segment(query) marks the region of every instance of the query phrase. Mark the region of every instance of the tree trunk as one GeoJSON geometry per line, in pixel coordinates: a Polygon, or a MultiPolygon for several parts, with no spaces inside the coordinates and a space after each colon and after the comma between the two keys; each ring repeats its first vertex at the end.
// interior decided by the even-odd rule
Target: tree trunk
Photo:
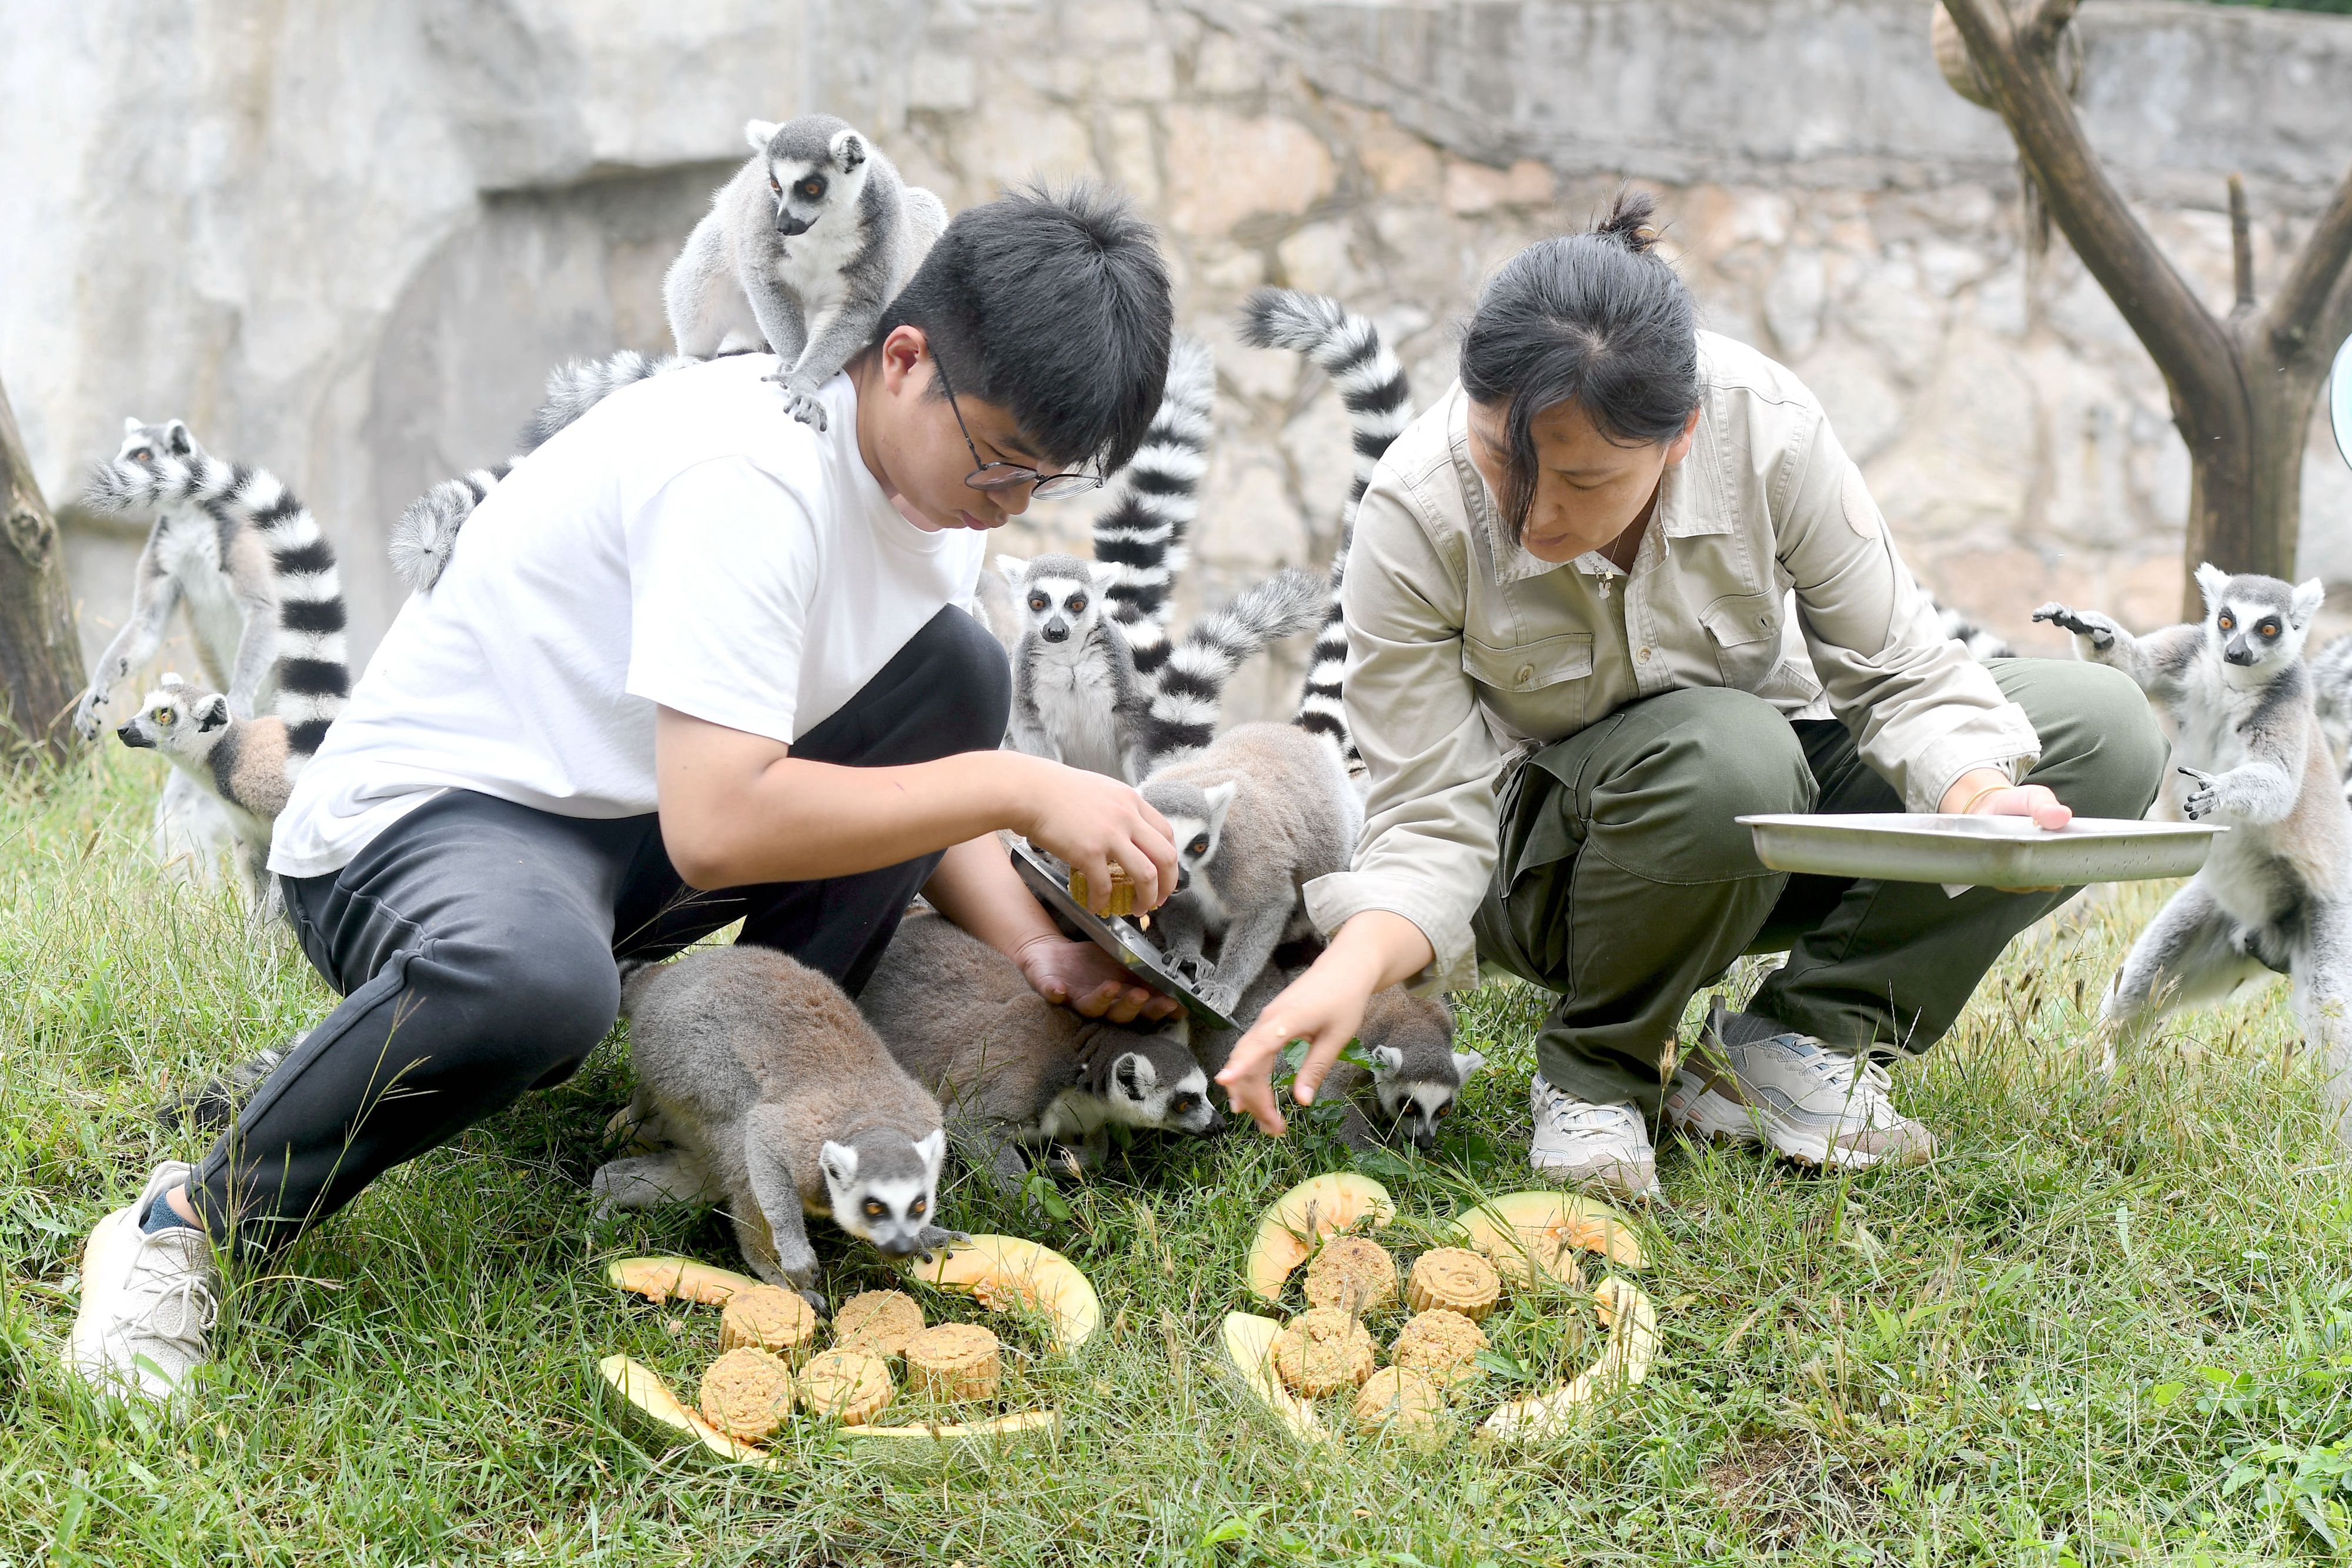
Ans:
{"type": "Polygon", "coordinates": [[[70,745],[69,713],[84,685],[85,675],[57,526],[35,482],[5,388],[0,388],[0,751],[20,761],[42,754],[62,759],[70,745]]]}

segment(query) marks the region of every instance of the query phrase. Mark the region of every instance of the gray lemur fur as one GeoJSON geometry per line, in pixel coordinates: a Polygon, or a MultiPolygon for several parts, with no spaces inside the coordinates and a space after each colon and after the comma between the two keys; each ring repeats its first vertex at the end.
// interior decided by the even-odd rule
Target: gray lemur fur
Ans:
{"type": "Polygon", "coordinates": [[[2336,764],[2343,777],[2345,794],[2352,800],[2352,634],[2335,638],[2308,661],[2317,715],[2336,764]]]}
{"type": "Polygon", "coordinates": [[[745,1261],[765,1281],[806,1291],[817,1269],[803,1215],[830,1215],[840,1228],[893,1257],[931,1253],[961,1237],[935,1223],[936,1190],[945,1145],[940,1103],[900,1068],[845,993],[826,977],[770,948],[739,946],[704,949],[629,974],[622,988],[638,1088],[633,1109],[636,1124],[670,1147],[607,1163],[591,1183],[603,1208],[645,1208],[665,1202],[723,1202],[745,1261]]]}
{"type": "Polygon", "coordinates": [[[902,1067],[941,1096],[950,1129],[1002,1188],[1018,1189],[1028,1169],[1019,1148],[1057,1141],[1079,1145],[1087,1164],[1099,1164],[1111,1124],[1200,1136],[1218,1125],[1205,1074],[1185,1042],[1183,1026],[1132,1028],[1086,1018],[1039,997],[1013,961],[933,911],[910,910],[861,995],[858,1005],[902,1067]]]}
{"type": "Polygon", "coordinates": [[[1213,974],[1198,987],[1202,999],[1229,1017],[1281,941],[1307,933],[1301,892],[1308,881],[1348,869],[1363,821],[1363,808],[1334,739],[1295,724],[1256,723],[1230,729],[1197,754],[1157,771],[1141,785],[1141,794],[1170,823],[1178,843],[1178,893],[1160,908],[1155,929],[1172,961],[1198,974],[1202,967],[1207,937],[1222,937],[1213,974]]]}
{"type": "Polygon", "coordinates": [[[1108,595],[1118,580],[1118,567],[1051,553],[1028,559],[999,555],[995,562],[1024,619],[1021,640],[1013,651],[1014,695],[1007,742],[1013,748],[1135,783],[1172,757],[1204,747],[1213,734],[1226,685],[1243,662],[1276,639],[1309,629],[1322,614],[1323,587],[1306,573],[1287,569],[1201,617],[1166,656],[1155,677],[1140,674],[1120,624],[1112,618],[1108,595]]]}
{"type": "Polygon", "coordinates": [[[2102,1002],[2103,1019],[2121,1043],[2137,1041],[2178,1008],[2218,1000],[2270,969],[2289,975],[2306,1040],[2320,1049],[2339,1114],[2338,1135],[2352,1141],[2352,821],[2315,711],[2301,649],[2325,591],[2317,579],[2294,586],[2272,577],[2227,574],[2207,563],[2196,571],[2208,618],[2137,639],[2104,615],[2048,603],[2033,613],[2074,633],[2078,654],[2128,674],[2176,726],[2175,759],[2191,785],[2181,804],[2189,821],[2215,818],[2231,830],[2217,837],[2203,867],[2140,934],[2102,1002]]]}
{"type": "Polygon", "coordinates": [[[948,222],[943,205],[932,193],[903,183],[894,164],[860,132],[831,115],[804,115],[782,123],[750,120],[744,132],[755,154],[719,192],[665,277],[664,299],[677,353],[698,358],[765,348],[782,361],[776,374],[794,416],[822,430],[825,422],[817,392],[867,344],[887,304],[911,276],[948,222]]]}
{"type": "Polygon", "coordinates": [[[267,867],[274,823],[291,790],[287,769],[288,734],[284,722],[273,715],[254,718],[236,716],[226,695],[184,683],[178,674],[167,673],[137,711],[116,730],[118,737],[127,747],[156,749],[173,765],[174,776],[186,778],[223,811],[239,851],[239,862],[246,880],[248,907],[259,920],[272,908],[276,889],[267,867]]]}
{"type": "MultiPolygon", "coordinates": [[[[1318,1094],[1318,1101],[1345,1105],[1338,1134],[1353,1148],[1369,1149],[1387,1136],[1402,1134],[1420,1149],[1433,1146],[1438,1124],[1449,1114],[1471,1077],[1486,1065],[1480,1051],[1454,1050],[1455,1024],[1452,1010],[1441,998],[1417,996],[1398,986],[1375,993],[1368,1001],[1357,1040],[1374,1065],[1369,1071],[1344,1058],[1335,1062],[1318,1094]]],[[[1230,1015],[1238,1027],[1232,1030],[1206,1030],[1195,1035],[1198,1056],[1211,1077],[1223,1068],[1239,1039],[1276,995],[1306,972],[1306,965],[1273,962],[1263,969],[1230,1015]]]]}

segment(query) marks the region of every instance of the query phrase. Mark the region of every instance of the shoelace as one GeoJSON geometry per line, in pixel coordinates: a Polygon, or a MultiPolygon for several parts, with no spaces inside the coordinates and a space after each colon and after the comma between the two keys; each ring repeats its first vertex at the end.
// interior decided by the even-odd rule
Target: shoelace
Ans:
{"type": "Polygon", "coordinates": [[[1622,1105],[1601,1105],[1576,1100],[1555,1092],[1545,1097],[1543,1117],[1554,1130],[1566,1134],[1598,1133],[1624,1133],[1632,1113],[1622,1105]]]}
{"type": "MultiPolygon", "coordinates": [[[[205,1338],[218,1321],[218,1298],[212,1281],[201,1273],[178,1271],[178,1277],[152,1292],[145,1314],[145,1328],[155,1337],[197,1358],[205,1351],[205,1338]],[[165,1309],[176,1307],[177,1327],[168,1331],[162,1326],[165,1309]]],[[[150,1267],[142,1259],[138,1266],[142,1270],[150,1267]]]]}
{"type": "Polygon", "coordinates": [[[1891,1076],[1887,1065],[1876,1058],[1846,1056],[1816,1046],[1809,1056],[1799,1061],[1802,1068],[1835,1090],[1848,1105],[1859,1103],[1871,1111],[1887,1103],[1891,1090],[1891,1076]]]}

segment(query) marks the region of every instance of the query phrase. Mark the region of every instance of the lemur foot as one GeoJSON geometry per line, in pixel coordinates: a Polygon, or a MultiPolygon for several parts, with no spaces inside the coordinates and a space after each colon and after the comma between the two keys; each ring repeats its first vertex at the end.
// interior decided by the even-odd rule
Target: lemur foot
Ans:
{"type": "Polygon", "coordinates": [[[821,433],[827,429],[827,415],[814,390],[797,384],[790,380],[787,372],[778,372],[762,379],[777,383],[782,388],[786,410],[793,417],[821,433]]]}
{"type": "Polygon", "coordinates": [[[1225,980],[1212,980],[1194,988],[1201,1000],[1215,1011],[1227,1017],[1232,1017],[1241,998],[1243,988],[1225,980]]]}
{"type": "Polygon", "coordinates": [[[813,1289],[803,1289],[797,1292],[803,1300],[810,1304],[820,1321],[828,1320],[831,1315],[828,1302],[822,1293],[813,1289]]]}
{"type": "Polygon", "coordinates": [[[2104,651],[2115,643],[2119,628],[2112,619],[2095,612],[2077,612],[2054,601],[2044,604],[2032,613],[2032,620],[2036,622],[2047,622],[2089,640],[2095,648],[2104,651]]]}
{"type": "Polygon", "coordinates": [[[2181,803],[2184,815],[2191,821],[2200,821],[2217,809],[2219,803],[2215,779],[2213,775],[2183,765],[2175,770],[2189,779],[2194,787],[2184,797],[2181,803]]]}

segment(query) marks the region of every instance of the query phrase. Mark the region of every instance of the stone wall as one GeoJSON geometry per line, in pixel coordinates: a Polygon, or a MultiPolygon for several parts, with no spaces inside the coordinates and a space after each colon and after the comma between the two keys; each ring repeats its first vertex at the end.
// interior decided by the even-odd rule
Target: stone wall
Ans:
{"type": "MultiPolygon", "coordinates": [[[[1317,375],[1233,340],[1232,308],[1261,282],[1331,291],[1379,319],[1426,398],[1448,381],[1453,328],[1491,267],[1529,240],[1581,223],[1627,177],[1659,190],[1674,251],[1714,329],[1758,343],[1797,368],[1822,395],[1921,571],[1944,595],[2032,646],[2024,612],[2054,594],[2160,622],[2175,603],[2188,467],[2154,368],[2061,241],[2038,262],[2021,246],[2011,155],[1996,120],[1954,97],[1933,72],[1921,0],[1591,0],[1257,5],[1182,0],[712,0],[670,8],[611,0],[422,0],[414,7],[0,0],[0,367],[49,494],[69,498],[81,465],[111,451],[122,414],[184,416],[215,450],[275,467],[312,500],[343,552],[362,651],[398,606],[381,548],[383,527],[429,481],[503,455],[548,366],[569,355],[663,346],[658,274],[739,152],[740,121],[824,108],[863,124],[952,207],[1024,178],[1095,174],[1129,186],[1164,228],[1186,324],[1218,347],[1221,425],[1190,595],[1221,595],[1277,564],[1327,560],[1348,464],[1342,416],[1317,375]]],[[[2114,0],[2086,9],[2084,110],[2093,138],[2176,261],[2218,305],[2229,287],[2223,178],[2243,170],[2256,200],[2258,269],[2273,277],[2352,150],[2352,21],[2288,13],[2114,0]]],[[[2320,431],[2306,463],[2305,568],[2352,585],[2352,477],[2320,431]]],[[[132,538],[69,514],[70,549],[93,647],[121,613],[132,538]]],[[[1005,540],[1016,551],[1083,538],[1085,507],[1044,505],[1005,540]]],[[[1277,711],[1296,687],[1298,650],[1249,677],[1244,711],[1277,711]]]]}

